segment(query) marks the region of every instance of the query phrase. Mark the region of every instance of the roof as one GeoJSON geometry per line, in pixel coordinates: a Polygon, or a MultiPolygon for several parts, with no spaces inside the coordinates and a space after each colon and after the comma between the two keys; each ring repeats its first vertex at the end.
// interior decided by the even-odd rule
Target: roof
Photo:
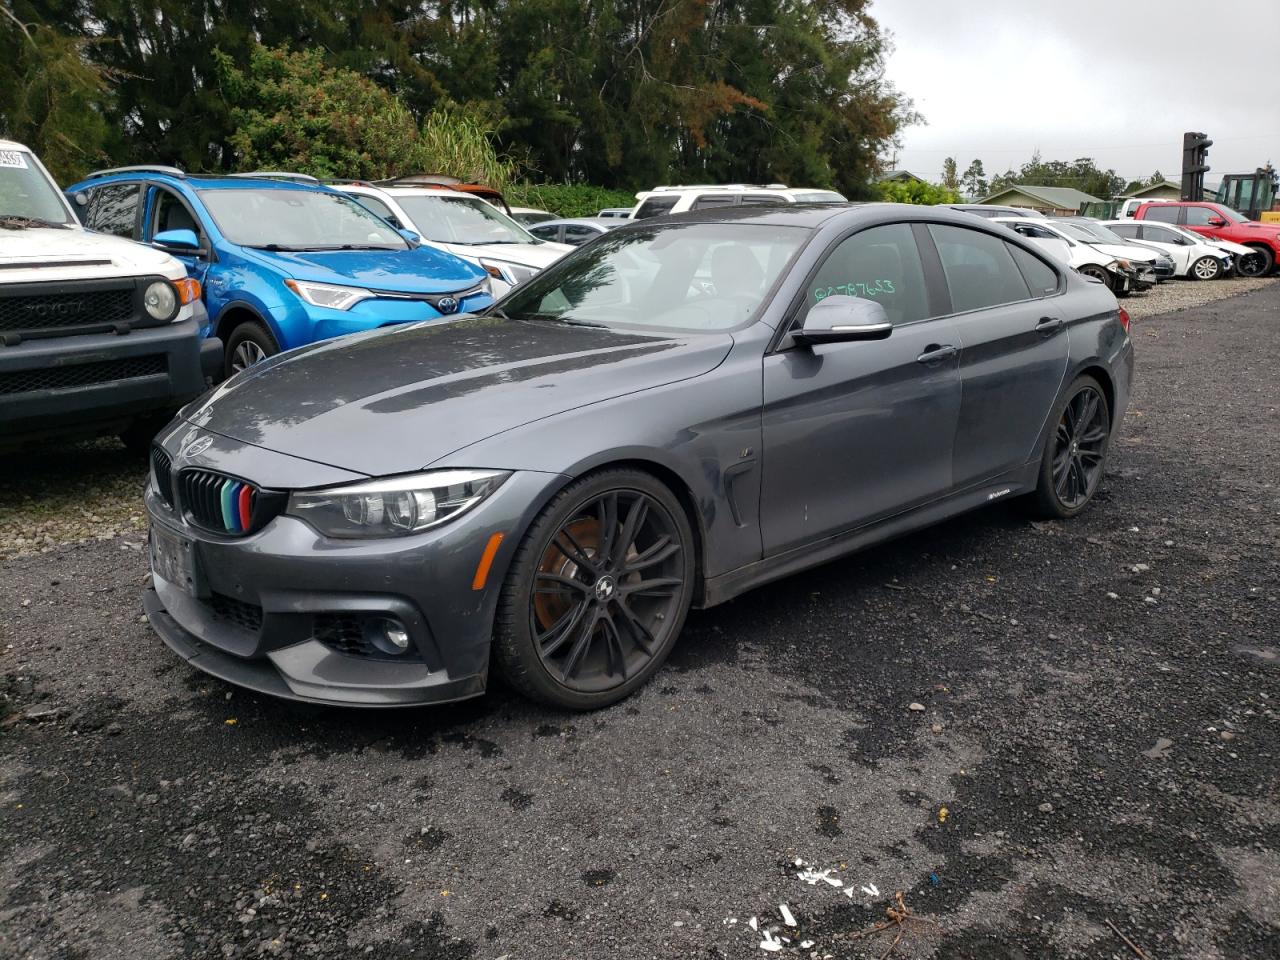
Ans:
{"type": "Polygon", "coordinates": [[[1100,199],[1074,188],[1013,184],[977,202],[984,205],[999,203],[1011,193],[1021,193],[1056,209],[1078,209],[1086,203],[1101,203],[1100,199]]]}
{"type": "Polygon", "coordinates": [[[23,144],[15,141],[0,139],[0,149],[15,150],[21,150],[26,152],[30,152],[29,148],[23,144]]]}
{"type": "Polygon", "coordinates": [[[981,227],[982,221],[972,215],[937,206],[874,202],[870,203],[806,203],[775,205],[712,207],[676,214],[638,220],[624,221],[618,225],[620,230],[660,226],[666,224],[704,222],[743,222],[772,226],[790,226],[816,229],[836,219],[852,225],[862,223],[926,221],[981,227]]]}
{"type": "Polygon", "coordinates": [[[1181,184],[1167,179],[1163,181],[1143,187],[1122,195],[1122,199],[1139,198],[1152,191],[1163,189],[1170,189],[1181,192],[1181,184]]]}
{"type": "Polygon", "coordinates": [[[258,178],[242,175],[186,173],[155,167],[139,167],[134,169],[125,168],[91,173],[82,180],[65,188],[69,192],[119,181],[135,181],[139,180],[164,182],[179,187],[185,184],[199,190],[273,189],[332,193],[332,189],[319,182],[277,179],[273,177],[258,178]]]}
{"type": "Polygon", "coordinates": [[[878,178],[878,182],[891,181],[915,181],[924,182],[922,178],[904,169],[895,169],[887,171],[882,177],[878,178]]]}

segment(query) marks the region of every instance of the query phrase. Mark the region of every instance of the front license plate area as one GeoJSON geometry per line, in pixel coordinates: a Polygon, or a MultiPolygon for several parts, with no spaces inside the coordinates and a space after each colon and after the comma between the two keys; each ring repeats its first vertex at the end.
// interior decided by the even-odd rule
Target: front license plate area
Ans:
{"type": "Polygon", "coordinates": [[[196,596],[195,570],[192,544],[190,540],[180,537],[158,526],[153,526],[151,532],[151,561],[154,574],[177,587],[190,596],[196,596]]]}

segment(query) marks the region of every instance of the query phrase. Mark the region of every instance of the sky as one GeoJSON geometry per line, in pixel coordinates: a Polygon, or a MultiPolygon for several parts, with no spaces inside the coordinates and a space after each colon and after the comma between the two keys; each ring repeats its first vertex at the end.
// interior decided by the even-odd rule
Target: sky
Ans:
{"type": "Polygon", "coordinates": [[[895,166],[937,182],[946,156],[955,156],[961,174],[975,156],[982,160],[988,177],[1023,164],[1037,149],[1046,161],[1090,157],[1128,180],[1148,177],[1157,169],[1174,181],[1180,177],[1182,133],[1202,130],[1213,140],[1206,183],[1215,184],[1223,173],[1250,172],[1268,160],[1280,168],[1280,0],[967,0],[873,0],[870,13],[892,34],[895,50],[887,60],[887,76],[924,116],[925,123],[905,131],[895,166]]]}

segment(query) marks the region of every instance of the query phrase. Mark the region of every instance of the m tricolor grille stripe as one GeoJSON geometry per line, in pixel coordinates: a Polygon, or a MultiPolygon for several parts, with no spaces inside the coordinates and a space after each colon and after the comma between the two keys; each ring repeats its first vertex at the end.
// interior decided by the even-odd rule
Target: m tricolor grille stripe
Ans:
{"type": "Polygon", "coordinates": [[[205,470],[189,469],[181,472],[179,482],[183,505],[194,523],[209,530],[230,535],[241,535],[252,532],[259,492],[256,487],[242,480],[205,470]]]}

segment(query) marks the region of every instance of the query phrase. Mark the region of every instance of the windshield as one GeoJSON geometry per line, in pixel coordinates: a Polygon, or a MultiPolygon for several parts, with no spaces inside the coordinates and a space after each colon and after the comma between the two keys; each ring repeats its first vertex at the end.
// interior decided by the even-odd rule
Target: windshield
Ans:
{"type": "Polygon", "coordinates": [[[423,238],[434,242],[453,243],[468,245],[493,244],[537,244],[541,242],[516,221],[481,199],[464,195],[396,195],[396,200],[412,221],[413,227],[423,238]]]}
{"type": "Polygon", "coordinates": [[[1090,222],[1082,222],[1072,225],[1093,235],[1097,242],[1101,242],[1126,245],[1130,242],[1102,224],[1090,222]]]}
{"type": "Polygon", "coordinates": [[[55,187],[31,154],[23,150],[0,150],[0,218],[22,218],[42,220],[57,224],[70,223],[71,219],[55,187]]]}
{"type": "Polygon", "coordinates": [[[408,244],[391,226],[345,195],[318,190],[267,188],[201,189],[199,195],[221,231],[230,242],[246,246],[284,250],[407,249],[408,244]]]}
{"type": "Polygon", "coordinates": [[[1091,244],[1105,242],[1077,224],[1060,221],[1055,221],[1056,228],[1064,234],[1078,241],[1091,244]]]}
{"type": "Polygon", "coordinates": [[[658,224],[611,232],[518,288],[500,303],[501,312],[514,319],[529,319],[658,330],[705,331],[733,329],[746,323],[756,314],[776,280],[811,234],[807,228],[730,222],[658,224]]]}
{"type": "Polygon", "coordinates": [[[797,203],[843,203],[847,202],[846,198],[842,195],[833,191],[809,191],[811,192],[797,193],[793,194],[794,201],[797,203]]]}

